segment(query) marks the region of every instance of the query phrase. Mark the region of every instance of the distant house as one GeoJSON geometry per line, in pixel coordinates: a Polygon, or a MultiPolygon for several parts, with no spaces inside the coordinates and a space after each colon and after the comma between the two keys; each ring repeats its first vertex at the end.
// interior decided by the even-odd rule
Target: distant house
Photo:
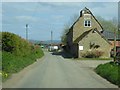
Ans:
{"type": "Polygon", "coordinates": [[[103,27],[101,25],[89,9],[85,7],[82,11],[81,9],[80,15],[76,22],[74,22],[74,23],[69,30],[70,31],[66,34],[67,36],[67,48],[71,54],[75,57],[81,58],[79,57],[81,57],[81,53],[86,52],[90,50],[91,50],[91,45],[97,46],[97,48],[95,49],[104,51],[104,53],[103,57],[110,57],[111,44],[103,35],[103,27]]]}

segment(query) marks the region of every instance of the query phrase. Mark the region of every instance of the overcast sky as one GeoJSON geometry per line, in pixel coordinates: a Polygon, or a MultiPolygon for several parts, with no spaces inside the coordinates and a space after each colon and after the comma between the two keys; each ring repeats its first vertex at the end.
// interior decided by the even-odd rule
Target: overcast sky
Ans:
{"type": "MultiPolygon", "coordinates": [[[[2,10],[0,10],[0,13],[2,13],[2,31],[7,31],[15,33],[19,35],[24,38],[25,38],[25,25],[28,24],[29,26],[29,39],[38,40],[42,40],[42,41],[46,40],[50,40],[50,35],[51,29],[53,32],[53,39],[56,40],[60,40],[60,37],[63,31],[64,25],[70,21],[70,18],[74,16],[75,15],[79,15],[80,11],[85,7],[89,8],[94,15],[95,16],[100,16],[108,20],[114,18],[112,17],[117,17],[118,13],[118,3],[116,2],[77,2],[2,2],[2,10]]],[[[1,8],[1,4],[0,6],[1,8]]]]}

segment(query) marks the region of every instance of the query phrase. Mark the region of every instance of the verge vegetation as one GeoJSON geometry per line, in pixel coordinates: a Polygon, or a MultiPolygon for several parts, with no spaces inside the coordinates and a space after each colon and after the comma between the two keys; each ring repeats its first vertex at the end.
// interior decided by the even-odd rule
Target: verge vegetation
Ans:
{"type": "Polygon", "coordinates": [[[1,71],[2,76],[2,80],[4,81],[11,76],[11,74],[18,72],[27,66],[35,62],[37,58],[41,58],[44,54],[40,47],[41,46],[35,45],[34,45],[26,40],[17,35],[13,33],[7,32],[1,32],[2,38],[1,42],[2,44],[2,71],[1,69],[2,73],[1,71]]]}
{"type": "Polygon", "coordinates": [[[117,65],[117,64],[113,62],[111,62],[104,64],[100,64],[95,70],[97,74],[98,74],[112,83],[118,85],[120,88],[120,78],[119,71],[120,73],[119,69],[120,71],[120,65],[117,65]]]}
{"type": "Polygon", "coordinates": [[[103,51],[95,50],[91,50],[93,51],[88,51],[80,54],[82,54],[82,57],[87,58],[97,58],[101,57],[104,53],[103,51]]]}

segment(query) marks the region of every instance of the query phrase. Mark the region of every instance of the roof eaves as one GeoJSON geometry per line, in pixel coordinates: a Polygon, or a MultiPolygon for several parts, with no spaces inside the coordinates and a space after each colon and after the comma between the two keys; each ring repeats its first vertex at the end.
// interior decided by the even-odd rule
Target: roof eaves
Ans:
{"type": "Polygon", "coordinates": [[[95,31],[106,41],[110,44],[112,45],[112,43],[107,40],[109,39],[107,39],[96,29],[95,31]]]}
{"type": "Polygon", "coordinates": [[[89,29],[91,30],[85,32],[77,38],[74,42],[75,43],[77,43],[83,39],[86,35],[90,33],[93,29],[89,29]]]}
{"type": "Polygon", "coordinates": [[[98,23],[102,29],[103,31],[103,28],[101,24],[100,23],[92,13],[88,8],[86,9],[88,9],[90,13],[98,23]]]}

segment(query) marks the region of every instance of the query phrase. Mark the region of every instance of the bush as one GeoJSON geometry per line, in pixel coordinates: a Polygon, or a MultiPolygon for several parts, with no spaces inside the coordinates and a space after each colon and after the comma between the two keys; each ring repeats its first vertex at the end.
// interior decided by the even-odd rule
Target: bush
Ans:
{"type": "Polygon", "coordinates": [[[16,49],[17,49],[17,48],[19,44],[20,37],[12,33],[6,32],[2,32],[2,49],[3,51],[12,52],[16,49]]]}
{"type": "Polygon", "coordinates": [[[99,65],[95,70],[96,72],[97,73],[104,78],[113,83],[119,86],[120,86],[119,72],[118,71],[120,68],[120,66],[114,63],[115,62],[112,62],[108,63],[99,65]]]}
{"type": "Polygon", "coordinates": [[[93,51],[88,51],[84,53],[81,53],[82,57],[87,58],[97,58],[101,57],[104,53],[103,51],[95,50],[91,50],[93,51]]]}
{"type": "Polygon", "coordinates": [[[30,43],[24,39],[15,34],[7,32],[2,32],[2,71],[6,74],[4,75],[3,73],[3,80],[4,80],[9,77],[4,76],[6,75],[10,76],[13,73],[19,72],[20,70],[36,61],[36,59],[42,57],[44,54],[40,47],[36,45],[34,45],[30,43]]]}
{"type": "Polygon", "coordinates": [[[2,51],[10,52],[15,54],[18,55],[26,55],[30,53],[31,51],[31,44],[27,41],[19,36],[13,33],[6,32],[2,32],[2,51]]]}

